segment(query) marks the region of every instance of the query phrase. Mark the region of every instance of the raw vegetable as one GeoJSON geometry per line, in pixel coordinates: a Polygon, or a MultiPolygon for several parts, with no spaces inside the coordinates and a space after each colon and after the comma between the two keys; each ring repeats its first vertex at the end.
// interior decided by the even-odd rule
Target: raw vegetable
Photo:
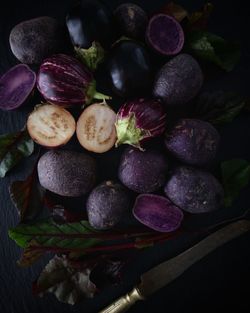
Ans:
{"type": "Polygon", "coordinates": [[[37,106],[34,110],[29,116],[27,122],[27,129],[32,139],[37,143],[44,146],[49,147],[57,147],[66,144],[70,140],[73,135],[75,131],[76,125],[75,121],[72,115],[66,110],[56,105],[50,104],[43,104],[37,106]]]}
{"type": "Polygon", "coordinates": [[[39,17],[29,20],[22,22],[14,27],[11,32],[9,37],[10,45],[12,51],[16,58],[23,63],[32,64],[38,64],[42,62],[45,58],[53,54],[58,52],[63,46],[63,41],[65,45],[65,43],[63,39],[62,32],[58,22],[54,18],[46,16],[39,17]]]}
{"type": "Polygon", "coordinates": [[[189,15],[186,9],[184,8],[180,5],[176,3],[171,1],[166,4],[161,8],[160,13],[165,13],[163,14],[169,15],[175,18],[179,23],[183,21],[189,15]]]}
{"type": "Polygon", "coordinates": [[[159,100],[145,99],[137,99],[126,102],[120,109],[117,115],[116,122],[117,141],[116,144],[117,146],[121,144],[129,144],[136,147],[141,149],[141,145],[143,142],[155,137],[159,136],[165,131],[166,125],[166,114],[164,109],[162,105],[159,100]]]}
{"type": "Polygon", "coordinates": [[[124,40],[126,41],[121,41],[117,44],[115,46],[111,52],[104,65],[104,69],[106,77],[104,75],[104,80],[107,79],[110,87],[114,93],[121,97],[126,98],[132,96],[139,96],[151,89],[151,67],[149,55],[146,49],[140,44],[130,40],[124,40]]]}
{"type": "Polygon", "coordinates": [[[140,194],[136,199],[133,210],[133,215],[143,224],[157,231],[162,232],[169,232],[174,231],[179,228],[181,223],[183,219],[183,214],[181,210],[177,207],[168,199],[164,197],[158,195],[150,194],[140,194]]]}
{"type": "Polygon", "coordinates": [[[130,200],[129,195],[125,188],[121,184],[110,181],[106,181],[101,184],[94,189],[90,194],[86,204],[88,216],[89,224],[94,228],[103,230],[111,228],[121,221],[122,218],[127,211],[129,206],[130,200]]]}
{"type": "Polygon", "coordinates": [[[208,172],[197,169],[190,167],[184,166],[180,166],[175,169],[168,180],[164,188],[164,191],[166,195],[172,202],[183,210],[192,213],[203,213],[213,211],[218,209],[222,206],[224,194],[222,186],[214,176],[208,172]]]}
{"type": "Polygon", "coordinates": [[[38,163],[38,175],[40,183],[44,188],[59,195],[73,197],[77,197],[83,195],[87,193],[91,190],[94,185],[96,178],[96,167],[95,160],[91,157],[84,153],[80,153],[72,151],[57,150],[53,150],[45,153],[40,159],[38,163]]]}
{"type": "Polygon", "coordinates": [[[130,38],[140,39],[144,38],[145,33],[148,21],[148,17],[146,13],[142,8],[137,5],[133,3],[124,3],[120,5],[114,10],[114,16],[117,24],[122,34],[130,38]]]}
{"type": "Polygon", "coordinates": [[[182,50],[184,42],[184,34],[183,30],[181,26],[176,19],[171,16],[164,14],[157,14],[151,18],[147,27],[146,34],[146,40],[151,48],[163,55],[173,55],[178,54],[182,50]]]}
{"type": "Polygon", "coordinates": [[[23,64],[20,64],[13,67],[4,74],[0,79],[0,108],[4,110],[11,110],[16,109],[23,105],[33,90],[36,82],[36,75],[28,66],[23,64]]]}
{"type": "Polygon", "coordinates": [[[134,191],[138,193],[148,193],[153,192],[161,188],[166,182],[167,162],[164,156],[160,152],[151,150],[147,150],[143,152],[135,148],[129,147],[124,152],[121,159],[119,167],[118,175],[120,180],[125,186],[134,191]]]}
{"type": "Polygon", "coordinates": [[[188,164],[193,165],[202,166],[210,164],[215,158],[219,145],[220,140],[220,136],[216,129],[212,125],[207,122],[196,119],[179,119],[174,125],[171,129],[166,132],[165,140],[165,144],[168,150],[175,157],[181,161],[188,164]]]}
{"type": "Polygon", "coordinates": [[[114,145],[116,140],[116,136],[115,123],[116,115],[114,111],[105,103],[95,103],[86,108],[83,112],[79,118],[77,122],[76,134],[80,144],[86,149],[90,151],[98,153],[102,153],[107,151],[111,149],[114,145]]]}
{"type": "Polygon", "coordinates": [[[48,102],[62,106],[79,106],[89,104],[94,99],[108,99],[110,98],[96,91],[96,83],[91,72],[79,61],[73,57],[62,54],[58,54],[46,59],[41,66],[37,78],[37,87],[42,95],[48,102]]]}
{"type": "Polygon", "coordinates": [[[202,85],[203,81],[203,75],[200,67],[196,60],[191,56],[187,54],[180,54],[165,64],[159,71],[156,76],[153,88],[153,93],[156,98],[161,98],[165,102],[166,106],[179,106],[186,103],[196,96],[200,89],[202,85]]]}

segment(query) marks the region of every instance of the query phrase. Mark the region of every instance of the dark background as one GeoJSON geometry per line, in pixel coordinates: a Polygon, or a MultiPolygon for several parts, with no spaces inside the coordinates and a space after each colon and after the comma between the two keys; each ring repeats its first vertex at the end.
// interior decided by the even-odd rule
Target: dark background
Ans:
{"type": "MultiPolygon", "coordinates": [[[[120,286],[108,288],[93,300],[87,300],[78,305],[72,306],[60,303],[51,295],[47,296],[42,299],[33,297],[31,291],[31,282],[35,279],[45,264],[46,260],[39,262],[31,268],[21,269],[15,264],[20,254],[20,249],[8,238],[7,233],[8,228],[16,225],[18,221],[17,213],[9,199],[8,186],[14,180],[24,178],[30,170],[30,160],[0,181],[0,313],[26,313],[30,312],[45,313],[96,312],[133,286],[138,281],[140,273],[164,260],[178,254],[197,240],[197,238],[179,238],[160,246],[141,252],[141,257],[136,259],[128,270],[123,282],[120,286]]],[[[250,233],[227,244],[201,261],[174,282],[160,291],[145,302],[136,305],[131,309],[130,313],[149,312],[159,313],[168,312],[174,313],[189,312],[249,312],[250,308],[249,290],[250,268],[250,233]]],[[[207,88],[237,91],[249,97],[250,93],[249,73],[250,73],[249,12],[241,1],[221,1],[211,1],[216,5],[210,21],[209,29],[229,39],[234,39],[240,41],[242,46],[242,56],[241,61],[234,71],[229,74],[219,72],[212,82],[207,84],[207,88]]],[[[18,22],[38,16],[49,15],[63,20],[66,11],[71,1],[56,0],[18,1],[9,0],[1,3],[0,8],[0,75],[17,63],[9,48],[8,38],[11,28],[18,22]]],[[[222,139],[220,158],[243,157],[250,160],[250,120],[249,116],[240,115],[233,123],[221,129],[222,139]]],[[[224,209],[209,216],[197,217],[198,222],[207,223],[239,215],[250,206],[249,188],[246,188],[231,209],[224,209]]],[[[27,112],[23,111],[0,112],[0,134],[18,130],[24,125],[27,112]]],[[[150,12],[167,1],[134,1],[144,7],[150,12]]],[[[205,1],[178,1],[189,9],[199,8],[205,1]]],[[[109,6],[114,7],[124,1],[106,0],[109,6]]]]}

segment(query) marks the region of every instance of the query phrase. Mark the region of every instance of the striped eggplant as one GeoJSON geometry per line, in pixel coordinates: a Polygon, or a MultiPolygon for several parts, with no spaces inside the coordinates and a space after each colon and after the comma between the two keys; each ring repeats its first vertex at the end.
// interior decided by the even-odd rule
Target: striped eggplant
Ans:
{"type": "Polygon", "coordinates": [[[165,130],[166,126],[166,114],[162,104],[159,100],[147,99],[142,98],[126,102],[123,106],[122,106],[117,114],[116,123],[117,139],[116,146],[123,144],[129,144],[142,150],[141,144],[151,138],[159,136],[163,134],[165,130]]]}
{"type": "Polygon", "coordinates": [[[64,54],[58,54],[46,59],[45,59],[40,68],[37,78],[37,87],[41,94],[48,102],[66,107],[77,105],[82,106],[80,105],[90,104],[93,99],[109,99],[111,98],[96,91],[96,83],[92,74],[87,67],[75,58],[64,54]]]}

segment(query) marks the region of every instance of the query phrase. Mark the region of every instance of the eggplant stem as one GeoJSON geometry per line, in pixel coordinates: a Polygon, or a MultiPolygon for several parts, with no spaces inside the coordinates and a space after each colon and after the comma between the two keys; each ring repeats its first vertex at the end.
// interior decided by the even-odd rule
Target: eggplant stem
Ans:
{"type": "Polygon", "coordinates": [[[110,100],[113,98],[109,96],[102,93],[96,91],[93,96],[93,99],[101,100],[105,101],[103,100],[110,100]]]}

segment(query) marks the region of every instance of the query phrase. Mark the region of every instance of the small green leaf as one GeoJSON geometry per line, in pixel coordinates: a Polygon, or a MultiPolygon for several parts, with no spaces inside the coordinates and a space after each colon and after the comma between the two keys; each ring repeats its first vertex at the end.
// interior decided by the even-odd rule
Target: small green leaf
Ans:
{"type": "Polygon", "coordinates": [[[9,170],[15,166],[24,158],[29,156],[33,153],[34,149],[34,143],[25,129],[16,133],[12,133],[8,134],[0,135],[0,177],[3,178],[9,170]]]}
{"type": "Polygon", "coordinates": [[[227,207],[231,206],[233,202],[238,196],[240,192],[243,188],[247,186],[250,180],[250,164],[248,161],[241,159],[234,159],[227,161],[223,162],[221,166],[222,174],[222,178],[225,194],[225,206],[227,207]]]}
{"type": "Polygon", "coordinates": [[[227,41],[221,37],[216,35],[209,32],[201,31],[193,31],[188,34],[187,39],[187,48],[190,52],[192,54],[202,60],[211,62],[215,64],[223,69],[227,71],[231,71],[235,66],[238,62],[240,58],[240,49],[238,44],[227,41]]]}

